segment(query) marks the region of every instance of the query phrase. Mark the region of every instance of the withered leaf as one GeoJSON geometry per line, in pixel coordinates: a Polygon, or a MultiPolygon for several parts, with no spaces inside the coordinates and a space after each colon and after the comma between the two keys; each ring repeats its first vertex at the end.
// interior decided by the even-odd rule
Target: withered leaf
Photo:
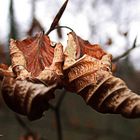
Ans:
{"type": "Polygon", "coordinates": [[[41,33],[39,33],[34,37],[30,37],[26,39],[21,41],[16,40],[10,45],[15,45],[23,54],[24,58],[25,56],[26,63],[26,67],[29,72],[31,72],[32,76],[38,76],[41,71],[43,71],[46,66],[48,66],[47,67],[51,65],[53,60],[54,54],[54,48],[51,47],[51,42],[48,36],[41,33]]]}
{"type": "Polygon", "coordinates": [[[49,108],[48,101],[54,98],[53,90],[54,91],[56,87],[56,84],[49,86],[48,87],[42,84],[36,83],[31,82],[33,81],[21,80],[16,80],[15,78],[9,77],[5,77],[3,81],[2,88],[2,94],[5,101],[8,106],[14,111],[23,115],[27,115],[30,120],[34,120],[39,118],[42,117],[42,113],[49,108]]]}
{"type": "Polygon", "coordinates": [[[84,99],[86,103],[99,112],[106,113],[110,113],[121,114],[126,117],[129,118],[135,118],[140,117],[140,96],[130,90],[127,86],[123,80],[112,75],[112,71],[111,66],[112,64],[111,59],[111,55],[102,50],[98,45],[94,49],[94,45],[91,45],[87,42],[83,40],[75,34],[74,33],[68,35],[68,43],[67,47],[64,52],[65,56],[65,60],[63,68],[65,77],[64,81],[64,85],[66,89],[73,92],[78,94],[79,95],[84,99]],[[79,55],[83,54],[83,56],[76,57],[77,50],[76,50],[78,46],[78,52],[80,52],[80,54],[79,55]]]}
{"type": "Polygon", "coordinates": [[[41,34],[39,34],[34,37],[25,39],[26,40],[21,41],[11,40],[10,45],[10,49],[11,65],[9,68],[5,65],[1,64],[0,67],[0,75],[4,76],[4,78],[2,84],[2,94],[4,99],[6,103],[11,109],[17,113],[28,116],[29,119],[32,120],[39,119],[42,115],[44,111],[48,110],[49,106],[49,102],[54,96],[54,92],[56,88],[61,88],[62,86],[61,82],[62,84],[61,78],[63,75],[62,65],[63,63],[63,47],[61,43],[57,43],[55,48],[51,48],[51,41],[50,41],[48,36],[41,34]]]}
{"type": "Polygon", "coordinates": [[[51,42],[48,36],[42,34],[38,34],[34,37],[28,38],[22,41],[11,41],[11,52],[10,50],[12,64],[9,69],[0,67],[0,71],[2,68],[4,73],[6,71],[14,73],[14,67],[16,67],[16,71],[17,77],[9,77],[5,75],[3,82],[2,88],[2,92],[4,99],[10,108],[19,113],[28,116],[28,118],[32,120],[37,119],[41,117],[43,112],[48,109],[49,106],[48,101],[54,97],[53,91],[57,88],[63,87],[69,91],[75,92],[79,95],[84,99],[86,103],[99,112],[106,113],[114,113],[121,114],[126,117],[133,118],[140,117],[140,96],[131,91],[127,86],[124,81],[117,77],[113,76],[111,66],[112,68],[112,56],[108,53],[103,50],[100,46],[95,44],[93,45],[79,37],[74,32],[68,33],[68,40],[67,47],[63,53],[63,46],[59,43],[57,43],[55,48],[51,48],[51,42]],[[23,79],[19,77],[23,75],[23,79]]]}
{"type": "Polygon", "coordinates": [[[100,44],[93,44],[93,45],[88,42],[90,41],[84,40],[80,37],[78,36],[73,32],[69,33],[72,35],[74,39],[77,46],[77,55],[78,59],[79,57],[84,55],[85,54],[86,54],[95,58],[99,59],[103,58],[101,57],[107,53],[98,45],[100,44]]]}
{"type": "Polygon", "coordinates": [[[8,70],[8,66],[4,64],[0,64],[0,79],[2,80],[4,76],[11,77],[15,77],[14,73],[8,70]]]}

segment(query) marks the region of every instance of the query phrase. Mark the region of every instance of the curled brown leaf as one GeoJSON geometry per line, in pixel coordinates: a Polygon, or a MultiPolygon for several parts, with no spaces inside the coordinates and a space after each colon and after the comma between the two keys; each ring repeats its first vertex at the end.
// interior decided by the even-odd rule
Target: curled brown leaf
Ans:
{"type": "Polygon", "coordinates": [[[70,91],[75,92],[79,95],[82,96],[86,103],[99,112],[106,113],[114,113],[121,114],[126,117],[131,118],[135,118],[140,117],[140,96],[130,90],[127,86],[123,80],[112,75],[112,68],[111,70],[112,64],[112,59],[111,55],[102,50],[97,44],[94,49],[94,45],[90,45],[89,43],[84,41],[79,38],[74,34],[70,35],[68,35],[68,44],[65,52],[63,53],[65,54],[64,71],[65,79],[64,84],[66,89],[70,91]],[[80,50],[80,56],[82,53],[82,56],[77,58],[77,47],[79,52],[80,50]]]}
{"type": "Polygon", "coordinates": [[[51,42],[48,36],[47,35],[43,35],[43,33],[39,33],[34,37],[30,37],[22,41],[16,41],[18,40],[13,41],[12,39],[11,44],[11,50],[12,48],[11,54],[12,59],[15,59],[19,62],[14,62],[19,65],[22,65],[17,63],[23,63],[21,64],[25,66],[24,67],[29,71],[27,72],[31,72],[32,76],[38,76],[41,71],[44,70],[45,66],[50,66],[53,60],[54,52],[54,48],[51,47],[51,42]],[[13,53],[16,54],[17,52],[18,61],[17,58],[13,57],[12,56],[13,53]],[[12,49],[14,46],[15,48],[16,49],[12,49]],[[20,56],[19,58],[19,54],[21,54],[20,56]],[[16,51],[14,52],[12,52],[12,51],[16,51]],[[20,58],[21,56],[21,60],[20,58]],[[22,62],[23,61],[25,62],[22,62]]]}
{"type": "Polygon", "coordinates": [[[51,42],[48,36],[42,34],[38,34],[34,37],[31,37],[26,39],[22,41],[15,40],[11,40],[10,45],[11,66],[8,69],[1,65],[1,67],[0,71],[4,77],[2,87],[2,94],[5,101],[8,106],[14,111],[23,115],[27,115],[30,120],[34,120],[40,118],[45,110],[48,110],[49,106],[48,102],[54,97],[54,92],[56,88],[61,88],[62,85],[61,78],[63,75],[62,65],[63,61],[63,47],[60,43],[56,44],[56,47],[54,48],[51,47],[51,42]],[[6,74],[8,73],[9,75],[6,74]]]}

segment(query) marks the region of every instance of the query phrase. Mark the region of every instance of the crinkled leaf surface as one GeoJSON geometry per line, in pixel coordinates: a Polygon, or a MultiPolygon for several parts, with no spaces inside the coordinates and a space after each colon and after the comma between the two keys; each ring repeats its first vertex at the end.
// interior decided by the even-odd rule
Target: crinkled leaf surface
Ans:
{"type": "Polygon", "coordinates": [[[93,45],[88,42],[87,40],[83,40],[82,38],[78,36],[74,33],[73,32],[71,33],[75,40],[77,47],[77,58],[79,58],[79,57],[84,55],[85,54],[89,55],[90,56],[94,57],[98,59],[101,59],[104,54],[105,56],[106,52],[97,44],[93,44],[93,45]]]}
{"type": "Polygon", "coordinates": [[[17,41],[15,42],[17,47],[22,51],[24,56],[26,60],[27,70],[34,76],[38,76],[39,74],[46,66],[50,66],[52,63],[54,55],[54,48],[51,47],[51,43],[49,37],[46,35],[42,35],[44,34],[40,33],[35,36],[36,37],[31,37],[26,39],[22,41],[17,41]]]}

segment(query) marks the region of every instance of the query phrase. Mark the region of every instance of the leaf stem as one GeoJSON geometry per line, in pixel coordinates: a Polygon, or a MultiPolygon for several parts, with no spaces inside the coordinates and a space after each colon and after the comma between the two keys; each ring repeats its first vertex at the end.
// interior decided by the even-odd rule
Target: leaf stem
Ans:
{"type": "Polygon", "coordinates": [[[75,31],[71,28],[67,26],[58,26],[54,27],[51,31],[50,29],[46,34],[47,35],[51,34],[49,33],[52,32],[54,30],[62,28],[65,28],[71,30],[71,32],[73,32],[75,31]]]}

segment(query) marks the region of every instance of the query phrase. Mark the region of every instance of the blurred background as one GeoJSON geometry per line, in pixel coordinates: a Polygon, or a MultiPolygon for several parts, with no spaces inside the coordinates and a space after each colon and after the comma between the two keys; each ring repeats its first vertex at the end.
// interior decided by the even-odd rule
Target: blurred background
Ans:
{"type": "MultiPolygon", "coordinates": [[[[125,58],[121,59],[115,63],[116,69],[115,74],[125,80],[130,88],[137,93],[140,93],[140,46],[140,0],[69,0],[67,7],[59,23],[59,25],[70,27],[80,36],[84,39],[88,40],[92,43],[99,43],[104,49],[113,54],[113,58],[119,56],[132,47],[135,38],[137,37],[136,48],[128,55],[125,58]]],[[[60,115],[62,126],[62,132],[64,140],[116,140],[140,140],[140,119],[136,119],[132,120],[126,119],[119,115],[107,115],[98,113],[86,105],[82,98],[72,93],[66,93],[62,102],[60,110],[60,115]]],[[[23,39],[34,34],[39,31],[43,30],[46,32],[49,28],[56,14],[65,0],[4,0],[0,0],[0,62],[10,64],[9,55],[9,38],[19,39],[23,39]]],[[[9,109],[7,108],[0,95],[0,140],[8,140],[12,139],[21,140],[33,140],[22,137],[28,133],[18,120],[14,113],[9,109]]],[[[57,140],[57,125],[54,111],[50,109],[51,110],[47,111],[42,119],[30,123],[26,118],[21,116],[21,118],[30,128],[40,139],[53,140],[57,140]]],[[[53,31],[50,35],[51,40],[59,42],[62,41],[65,47],[67,41],[67,33],[69,32],[66,28],[61,30],[53,31]]],[[[57,94],[53,104],[59,100],[59,94],[57,94]]],[[[55,92],[61,92],[60,90],[55,92]]]]}

